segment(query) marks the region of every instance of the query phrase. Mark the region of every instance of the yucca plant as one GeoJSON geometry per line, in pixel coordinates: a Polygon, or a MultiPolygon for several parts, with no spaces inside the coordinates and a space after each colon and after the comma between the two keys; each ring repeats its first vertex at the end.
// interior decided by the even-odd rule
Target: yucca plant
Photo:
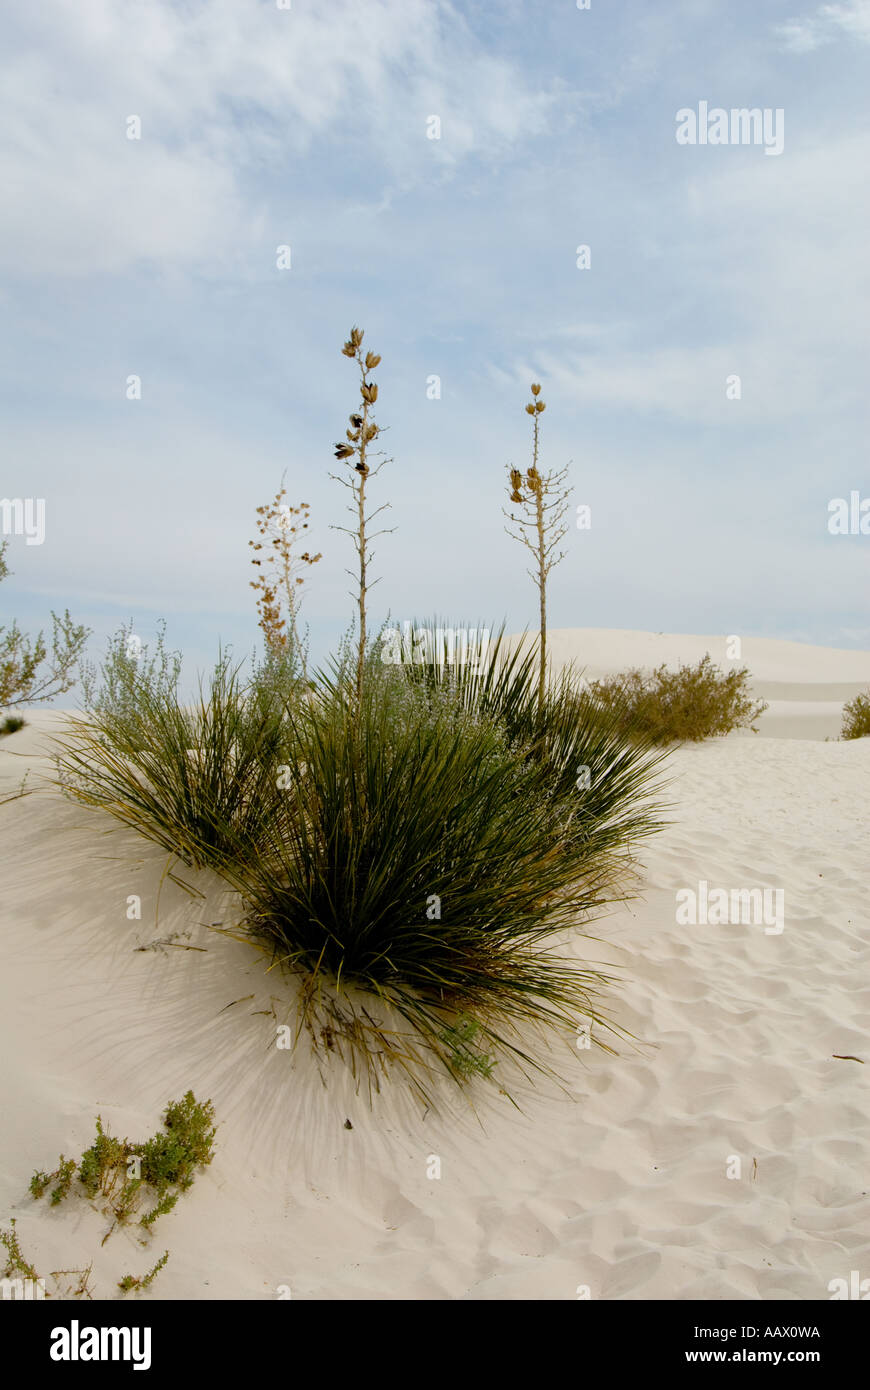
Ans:
{"type": "Polygon", "coordinates": [[[476,711],[498,723],[513,754],[540,767],[546,775],[547,795],[564,800],[569,816],[566,832],[574,851],[581,845],[589,862],[613,855],[616,876],[637,842],[661,829],[664,808],[660,794],[665,785],[658,775],[666,755],[645,741],[626,734],[621,708],[598,697],[573,669],[567,669],[546,687],[542,704],[538,682],[539,648],[535,640],[524,638],[509,646],[502,626],[487,644],[483,660],[451,663],[442,634],[451,629],[439,620],[413,624],[418,650],[437,658],[427,662],[410,659],[406,648],[401,648],[401,670],[410,682],[453,692],[465,710],[476,711]]]}
{"type": "Polygon", "coordinates": [[[466,1052],[455,1043],[471,1026],[482,1056],[537,1066],[528,1037],[537,1024],[576,1027],[583,1017],[608,1027],[594,1000],[604,976],[571,961],[554,948],[561,935],[576,928],[604,899],[602,875],[574,836],[564,831],[572,809],[551,791],[552,771],[543,763],[517,758],[498,723],[445,687],[437,692],[409,682],[402,671],[368,659],[361,702],[349,720],[348,701],[355,698],[355,661],[322,676],[318,697],[293,713],[289,784],[283,812],[269,822],[253,853],[241,843],[223,872],[242,897],[244,931],[304,978],[303,1010],[315,1036],[348,1043],[369,1063],[374,1055],[404,1064],[419,1087],[428,1067],[439,1066],[459,1080],[468,1074],[466,1052]]]}
{"type": "Polygon", "coordinates": [[[219,867],[240,836],[252,843],[281,803],[281,746],[285,735],[284,702],[286,695],[267,662],[253,679],[245,680],[225,655],[220,657],[208,681],[200,683],[198,700],[188,705],[180,697],[177,664],[144,660],[141,671],[117,639],[104,666],[104,682],[99,695],[91,699],[82,716],[73,717],[61,738],[57,756],[58,780],[68,795],[81,803],[101,808],[194,867],[219,867]]]}

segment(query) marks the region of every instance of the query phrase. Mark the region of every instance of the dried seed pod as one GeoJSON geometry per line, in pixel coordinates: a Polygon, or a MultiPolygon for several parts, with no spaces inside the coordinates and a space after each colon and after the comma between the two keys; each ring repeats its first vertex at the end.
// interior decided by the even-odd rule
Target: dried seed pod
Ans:
{"type": "Polygon", "coordinates": [[[537,397],[541,390],[540,384],[532,384],[531,389],[532,394],[537,397]]]}

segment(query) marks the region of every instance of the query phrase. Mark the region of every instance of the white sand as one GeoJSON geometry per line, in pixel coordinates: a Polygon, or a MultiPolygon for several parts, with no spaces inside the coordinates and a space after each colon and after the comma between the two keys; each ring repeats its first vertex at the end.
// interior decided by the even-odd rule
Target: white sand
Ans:
{"type": "MultiPolygon", "coordinates": [[[[611,1002],[615,1017],[647,1044],[617,1057],[566,1049],[556,1058],[572,1095],[524,1094],[522,1115],[480,1082],[478,1112],[425,1116],[396,1088],[368,1103],[337,1064],[320,1080],[309,1056],[276,1051],[274,1019],[259,1012],[288,993],[252,950],[195,924],[224,920],[216,884],[205,875],[206,902],[195,903],[162,877],[166,855],[102,818],[46,793],[0,806],[4,860],[0,937],[0,1044],[4,1056],[0,1137],[0,1226],[16,1215],[22,1248],[41,1273],[94,1260],[94,1292],[108,1297],[122,1272],[143,1273],[167,1247],[171,1258],[146,1298],[277,1298],[283,1285],[297,1298],[574,1299],[585,1284],[594,1298],[827,1299],[829,1280],[870,1273],[870,1197],[866,1161],[870,1066],[832,1057],[852,1053],[870,1063],[870,985],[867,913],[861,898],[870,880],[869,741],[827,742],[735,736],[670,756],[674,824],[644,850],[645,896],[601,921],[598,956],[625,971],[611,1002]],[[88,1146],[98,1111],[116,1132],[140,1139],[156,1129],[163,1105],[189,1088],[214,1101],[220,1125],[214,1162],[157,1228],[148,1250],[124,1230],[99,1247],[107,1225],[80,1200],[54,1210],[26,1194],[30,1174],[88,1146]],[[730,888],[784,888],[786,925],[780,936],[753,925],[676,926],[674,893],[703,881],[730,888]],[[135,951],[134,946],[184,929],[204,951],[135,951]],[[125,918],[130,893],[142,898],[142,921],[125,918]],[[441,1157],[441,1179],[426,1177],[431,1155],[441,1157]],[[743,1160],[740,1179],[725,1176],[732,1155],[743,1160]]],[[[745,658],[757,679],[800,687],[867,683],[870,654],[745,642],[745,658]]],[[[646,634],[560,633],[559,651],[585,660],[591,673],[658,662],[667,642],[678,659],[694,659],[703,638],[653,638],[646,634]]],[[[40,766],[41,733],[54,716],[37,713],[28,728],[0,743],[0,796],[40,766]]]]}

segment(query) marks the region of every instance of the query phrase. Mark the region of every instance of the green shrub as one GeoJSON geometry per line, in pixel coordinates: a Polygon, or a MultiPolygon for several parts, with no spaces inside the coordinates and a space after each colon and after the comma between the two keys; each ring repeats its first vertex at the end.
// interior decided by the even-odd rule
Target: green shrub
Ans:
{"type": "Polygon", "coordinates": [[[141,1179],[154,1187],[161,1198],[171,1185],[185,1191],[192,1184],[197,1168],[211,1163],[213,1143],[216,1131],[213,1124],[214,1112],[210,1103],[198,1104],[192,1091],[188,1091],[182,1099],[169,1105],[164,1116],[164,1132],[156,1135],[134,1150],[141,1156],[141,1179]]]}
{"type": "Polygon", "coordinates": [[[48,1174],[42,1170],[36,1170],[33,1175],[30,1182],[29,1189],[32,1196],[37,1199],[42,1197],[52,1179],[52,1175],[48,1174]]]}
{"type": "Polygon", "coordinates": [[[747,667],[725,673],[714,664],[707,653],[695,666],[682,664],[676,671],[663,665],[652,671],[633,669],[625,673],[590,683],[592,694],[617,712],[620,732],[627,738],[658,745],[687,741],[698,741],[726,734],[740,727],[752,727],[767,707],[766,702],[753,700],[748,688],[750,673],[747,667]]]}
{"type": "MultiPolygon", "coordinates": [[[[32,638],[23,633],[14,620],[9,628],[0,626],[0,709],[26,704],[43,703],[69,691],[75,683],[75,671],[90,633],[89,629],[72,621],[66,609],[62,617],[52,612],[52,632],[50,648],[42,630],[32,638]]],[[[0,582],[10,574],[5,556],[9,541],[1,541],[0,546],[0,582]]]]}
{"type": "MultiPolygon", "coordinates": [[[[593,1001],[604,976],[573,964],[552,949],[559,935],[576,927],[605,900],[605,865],[589,854],[586,836],[576,826],[578,791],[560,784],[542,748],[537,757],[520,755],[493,714],[452,687],[411,680],[404,668],[387,667],[370,657],[360,700],[352,660],[321,681],[317,697],[293,715],[289,783],[283,810],[257,845],[241,845],[223,870],[243,898],[245,930],[268,946],[278,961],[303,975],[312,1018],[323,1019],[324,985],[341,999],[323,1032],[362,1040],[365,1013],[380,1056],[441,1065],[458,1080],[468,1073],[457,1062],[457,1019],[471,1019],[482,1054],[530,1060],[521,1040],[529,1024],[563,1024],[575,1028],[579,1016],[607,1025],[593,1001]],[[399,1038],[373,1026],[368,1003],[348,1012],[348,991],[360,990],[390,1006],[412,1031],[399,1038]]],[[[642,829],[642,813],[635,808],[633,829],[642,829]]]]}
{"type": "Polygon", "coordinates": [[[0,1231],[0,1245],[6,1250],[6,1257],[0,1277],[23,1276],[36,1284],[40,1278],[34,1266],[28,1263],[21,1250],[19,1239],[16,1230],[16,1218],[10,1217],[10,1231],[0,1231]]]}
{"type": "Polygon", "coordinates": [[[280,663],[271,658],[246,682],[225,656],[221,656],[194,706],[183,705],[179,692],[180,661],[164,652],[161,635],[155,655],[127,656],[125,631],[113,639],[98,692],[94,672],[85,683],[86,699],[84,717],[73,720],[62,739],[57,762],[60,783],[68,794],[82,803],[101,808],[195,867],[219,866],[238,836],[254,842],[284,796],[277,783],[284,718],[280,663]]]}
{"type": "Polygon", "coordinates": [[[19,716],[8,716],[0,722],[0,736],[4,736],[9,735],[18,731],[25,726],[25,720],[19,716]]]}
{"type": "Polygon", "coordinates": [[[574,854],[581,848],[587,865],[603,875],[608,856],[615,856],[617,874],[631,853],[633,844],[662,828],[660,794],[664,784],[656,779],[665,755],[639,745],[625,733],[621,712],[586,686],[570,668],[546,687],[543,703],[539,702],[537,642],[521,641],[508,649],[503,629],[497,632],[482,661],[450,665],[441,622],[414,624],[415,631],[427,634],[419,647],[439,659],[427,663],[403,658],[401,670],[412,683],[450,694],[465,709],[492,719],[503,732],[508,748],[525,763],[534,762],[546,775],[549,796],[564,799],[569,811],[565,828],[574,854]]]}
{"type": "MultiPolygon", "coordinates": [[[[625,895],[621,879],[637,841],[660,827],[654,777],[664,755],[636,745],[622,730],[619,713],[566,675],[538,703],[536,647],[505,651],[501,633],[478,670],[439,663],[386,665],[370,645],[363,687],[350,641],[302,699],[295,673],[266,662],[246,683],[221,660],[195,711],[179,703],[177,666],[163,657],[135,666],[117,645],[99,696],[88,698],[89,723],[72,730],[59,764],[70,793],[113,814],[193,865],[211,864],[242,897],[242,931],[303,977],[302,1012],[315,1036],[346,1038],[353,1054],[441,1066],[456,1079],[490,1073],[502,1056],[529,1061],[522,1033],[536,1023],[575,1026],[582,1015],[609,1026],[594,1002],[605,976],[573,965],[554,949],[558,936],[577,928],[606,903],[625,895]],[[397,1033],[384,1032],[368,1014],[364,996],[383,1002],[402,1025],[397,1033]],[[473,1029],[474,1049],[463,1044],[465,1028],[473,1029]]],[[[173,1162],[172,1126],[142,1156],[154,1168],[148,1182],[173,1162]]]]}
{"type": "Polygon", "coordinates": [[[59,1180],[51,1195],[52,1206],[58,1204],[70,1194],[73,1178],[77,1176],[86,1197],[92,1201],[100,1197],[118,1223],[123,1223],[139,1208],[147,1187],[152,1188],[158,1200],[156,1206],[140,1219],[147,1228],[161,1215],[172,1209],[180,1193],[192,1185],[197,1169],[211,1163],[215,1136],[214,1111],[211,1102],[198,1103],[192,1091],[188,1091],[180,1100],[169,1103],[163,1115],[163,1130],[140,1144],[115,1137],[105,1132],[100,1115],[95,1119],[96,1136],[92,1145],[82,1154],[79,1164],[60,1155],[58,1168],[52,1175],[38,1170],[30,1180],[30,1193],[40,1199],[52,1181],[59,1180]]]}
{"type": "Polygon", "coordinates": [[[491,1075],[495,1064],[494,1058],[479,1049],[478,1038],[481,1026],[476,1021],[460,1017],[455,1025],[444,1030],[442,1040],[449,1050],[449,1058],[450,1068],[458,1075],[464,1078],[480,1075],[488,1079],[491,1075]]]}
{"type": "Polygon", "coordinates": [[[68,1195],[76,1169],[76,1164],[74,1160],[65,1160],[61,1154],[57,1172],[52,1176],[59,1179],[51,1194],[51,1205],[58,1205],[68,1195]]]}
{"type": "Polygon", "coordinates": [[[105,1133],[100,1116],[96,1117],[96,1138],[92,1146],[82,1154],[78,1172],[78,1176],[89,1198],[93,1199],[99,1191],[108,1196],[113,1190],[119,1175],[125,1166],[129,1150],[128,1142],[105,1133]]]}
{"type": "Polygon", "coordinates": [[[844,705],[841,738],[850,740],[870,736],[870,691],[858,695],[844,705]]]}

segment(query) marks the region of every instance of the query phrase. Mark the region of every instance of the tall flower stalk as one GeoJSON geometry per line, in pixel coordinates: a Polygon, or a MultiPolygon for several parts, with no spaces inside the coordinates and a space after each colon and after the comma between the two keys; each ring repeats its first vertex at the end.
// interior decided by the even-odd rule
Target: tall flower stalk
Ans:
{"type": "Polygon", "coordinates": [[[349,508],[356,519],[355,527],[335,527],[353,537],[358,559],[358,574],[348,571],[357,581],[358,635],[355,686],[356,708],[361,707],[367,637],[367,594],[374,584],[369,581],[370,541],[384,531],[369,533],[369,525],[379,513],[389,507],[388,502],[368,514],[366,489],[369,478],[376,475],[386,460],[379,454],[381,461],[372,467],[369,459],[376,456],[370,449],[382,430],[373,417],[373,409],[378,398],[378,386],[368,375],[380,364],[381,356],[370,351],[362,354],[363,330],[354,326],[342,349],[343,354],[357,363],[360,374],[360,407],[349,416],[350,427],[346,431],[346,440],[335,445],[335,459],[348,464],[349,476],[331,475],[352,491],[353,501],[349,508]]]}
{"type": "Polygon", "coordinates": [[[268,651],[277,654],[289,653],[299,660],[304,675],[306,660],[305,646],[299,635],[299,615],[304,566],[311,567],[322,558],[320,553],[313,555],[308,551],[297,554],[298,544],[309,524],[309,504],[305,501],[294,507],[285,502],[286,490],[283,484],[270,503],[256,508],[259,539],[248,541],[254,552],[265,552],[265,557],[255,554],[251,562],[257,570],[257,578],[250,584],[257,594],[258,617],[268,651]]]}
{"type": "Polygon", "coordinates": [[[540,398],[541,385],[536,383],[531,386],[532,400],[524,408],[533,418],[533,463],[524,476],[516,467],[508,466],[509,500],[523,508],[518,515],[512,511],[504,513],[518,529],[505,528],[509,535],[523,543],[534,555],[535,567],[527,572],[538,586],[540,621],[538,693],[539,710],[544,706],[547,666],[547,580],[550,572],[566,553],[557,549],[569,529],[564,522],[571,490],[565,486],[568,468],[543,474],[538,470],[540,417],[546,407],[540,398]]]}

